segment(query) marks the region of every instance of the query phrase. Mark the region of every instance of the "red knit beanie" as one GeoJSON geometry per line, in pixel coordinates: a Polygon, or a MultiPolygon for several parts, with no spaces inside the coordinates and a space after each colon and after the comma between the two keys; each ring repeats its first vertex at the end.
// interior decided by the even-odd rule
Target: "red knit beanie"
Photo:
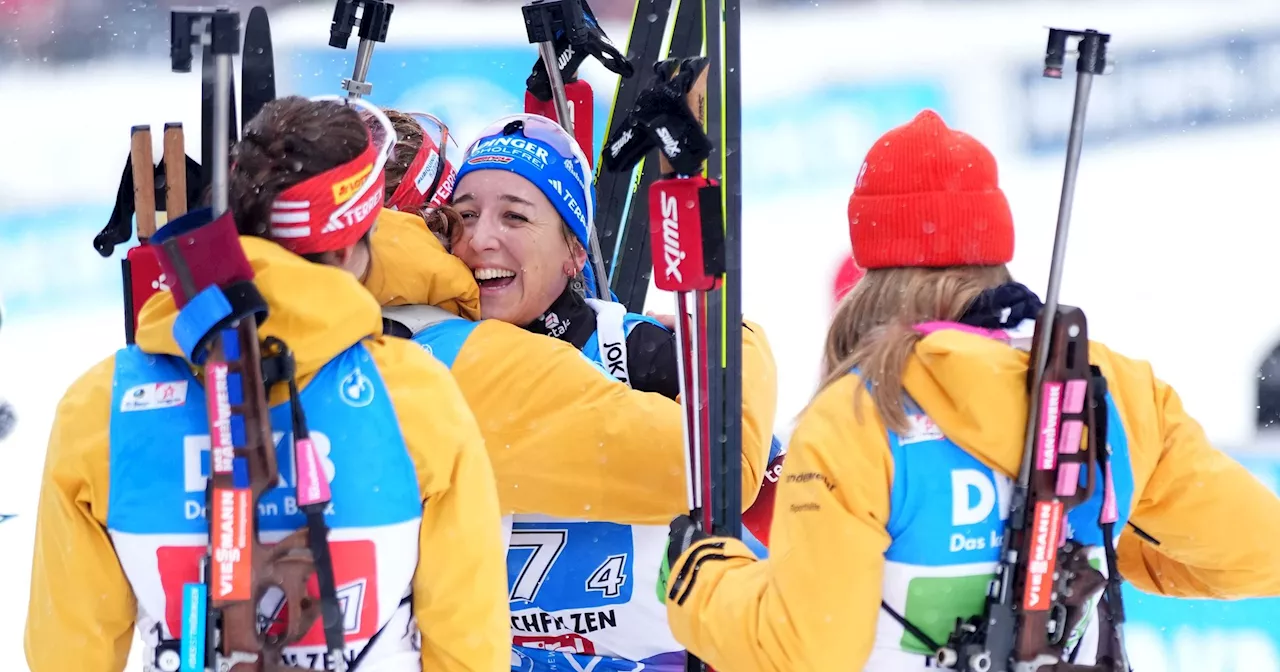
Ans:
{"type": "Polygon", "coordinates": [[[886,132],[869,151],[861,169],[847,210],[854,258],[863,269],[894,267],[943,267],[961,265],[1002,265],[1013,259],[1014,231],[1008,202],[998,186],[996,161],[988,149],[970,135],[950,129],[933,110],[925,110],[909,123],[886,132]]]}

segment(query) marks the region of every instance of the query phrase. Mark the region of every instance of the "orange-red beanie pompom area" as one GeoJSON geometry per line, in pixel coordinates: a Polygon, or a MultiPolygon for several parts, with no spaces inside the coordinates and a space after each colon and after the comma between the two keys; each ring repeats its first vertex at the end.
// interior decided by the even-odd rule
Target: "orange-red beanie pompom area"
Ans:
{"type": "Polygon", "coordinates": [[[995,159],[988,149],[969,135],[948,128],[936,112],[925,110],[909,123],[885,133],[868,152],[848,207],[851,243],[857,264],[864,269],[895,267],[942,267],[962,265],[1002,265],[1013,259],[1014,235],[1011,211],[999,186],[995,159]]]}

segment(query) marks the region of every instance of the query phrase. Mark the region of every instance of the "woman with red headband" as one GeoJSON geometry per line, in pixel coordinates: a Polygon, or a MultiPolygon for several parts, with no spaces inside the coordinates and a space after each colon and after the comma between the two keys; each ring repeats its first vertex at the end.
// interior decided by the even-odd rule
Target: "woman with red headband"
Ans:
{"type": "MultiPolygon", "coordinates": [[[[300,399],[332,493],[328,539],[336,583],[330,595],[343,611],[343,656],[352,672],[495,671],[507,669],[510,655],[501,523],[493,475],[476,421],[448,371],[411,342],[382,336],[380,308],[357,279],[369,273],[369,236],[382,205],[383,167],[391,142],[377,143],[349,104],[292,97],[272,102],[250,123],[234,152],[229,184],[230,213],[270,315],[260,328],[263,338],[280,337],[292,350],[300,399]]],[[[178,670],[184,632],[183,584],[197,581],[210,530],[205,507],[209,438],[199,385],[174,338],[175,298],[166,290],[149,299],[140,314],[136,343],[95,367],[72,386],[60,404],[49,445],[38,519],[26,637],[26,657],[32,672],[123,671],[135,626],[144,640],[147,669],[178,670]]],[[[302,525],[290,447],[286,384],[269,389],[283,483],[257,502],[258,524],[264,540],[273,542],[302,525]]],[[[285,663],[307,669],[337,669],[327,652],[325,632],[318,621],[300,641],[284,648],[285,663]]],[[[269,591],[258,605],[260,619],[275,633],[281,606],[269,591]]],[[[207,209],[186,216],[210,218],[207,209]]]]}

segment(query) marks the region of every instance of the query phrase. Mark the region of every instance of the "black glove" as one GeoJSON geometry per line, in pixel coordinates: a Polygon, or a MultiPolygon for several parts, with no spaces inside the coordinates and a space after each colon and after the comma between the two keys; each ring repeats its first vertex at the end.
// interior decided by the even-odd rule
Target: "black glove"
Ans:
{"type": "Polygon", "coordinates": [[[659,601],[665,603],[671,569],[682,555],[697,542],[711,537],[701,529],[701,524],[688,515],[680,515],[670,523],[668,543],[663,564],[660,571],[657,589],[657,594],[659,601]]]}
{"type": "Polygon", "coordinates": [[[654,64],[655,82],[638,96],[636,103],[619,129],[606,141],[603,156],[604,169],[612,171],[629,170],[655,147],[660,149],[678,175],[692,175],[701,172],[701,165],[710,154],[711,143],[687,102],[687,96],[709,63],[703,56],[681,59],[670,59],[654,64]]]}
{"type": "MultiPolygon", "coordinates": [[[[564,64],[561,68],[562,81],[566,83],[576,81],[578,69],[588,56],[594,57],[607,69],[623,78],[628,78],[634,74],[634,66],[611,42],[600,26],[586,0],[581,0],[578,4],[583,12],[581,26],[585,35],[571,35],[565,30],[557,31],[553,44],[557,61],[564,64]],[[585,42],[576,46],[572,43],[583,38],[585,42]]],[[[544,63],[539,58],[526,82],[527,90],[544,103],[552,99],[550,80],[544,63]]]]}

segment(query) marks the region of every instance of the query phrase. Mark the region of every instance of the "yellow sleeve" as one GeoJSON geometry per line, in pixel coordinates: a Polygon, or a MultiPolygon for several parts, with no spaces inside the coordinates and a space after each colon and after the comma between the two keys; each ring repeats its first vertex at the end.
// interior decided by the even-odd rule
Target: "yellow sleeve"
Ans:
{"type": "Polygon", "coordinates": [[[744,322],[742,354],[742,510],[746,511],[754,501],[760,491],[771,445],[777,405],[777,369],[769,343],[762,327],[752,322],[744,322]]]}
{"type": "Polygon", "coordinates": [[[1233,459],[1212,446],[1198,423],[1188,415],[1174,389],[1151,376],[1154,388],[1156,440],[1130,446],[1136,482],[1143,485],[1136,494],[1131,522],[1160,542],[1158,547],[1143,540],[1130,530],[1123,535],[1118,546],[1118,565],[1122,575],[1141,590],[1170,596],[1230,599],[1280,595],[1280,578],[1275,559],[1280,556],[1280,537],[1272,532],[1280,529],[1280,499],[1233,459]]]}
{"type": "Polygon", "coordinates": [[[422,664],[425,671],[507,671],[510,665],[510,640],[505,549],[493,474],[476,421],[447,369],[411,342],[387,338],[374,353],[395,408],[409,452],[413,458],[424,503],[421,526],[418,566],[413,581],[413,610],[422,635],[422,664]]]}
{"type": "Polygon", "coordinates": [[[109,434],[114,356],[96,365],[70,387],[58,406],[48,446],[39,499],[24,647],[30,672],[121,672],[124,668],[131,643],[137,610],[135,599],[106,530],[108,491],[109,434]]]}
{"type": "Polygon", "coordinates": [[[478,324],[455,358],[451,369],[482,430],[497,481],[499,500],[504,513],[529,513],[632,524],[667,524],[675,516],[687,511],[681,406],[660,394],[635,391],[614,379],[569,344],[490,319],[478,324]]]}
{"type": "Polygon", "coordinates": [[[449,253],[430,231],[422,217],[411,213],[382,209],[371,237],[370,263],[363,283],[381,306],[396,306],[414,304],[435,306],[470,320],[480,320],[479,290],[471,270],[457,257],[449,253]]]}
{"type": "Polygon", "coordinates": [[[855,377],[849,375],[823,391],[801,417],[789,444],[789,452],[778,488],[769,560],[756,561],[738,540],[717,538],[700,542],[682,556],[671,570],[667,605],[670,625],[677,640],[714,668],[739,672],[770,671],[797,672],[862,669],[869,657],[877,624],[884,560],[890,540],[887,530],[893,467],[887,440],[871,409],[860,426],[852,417],[853,392],[866,393],[855,377]]]}

